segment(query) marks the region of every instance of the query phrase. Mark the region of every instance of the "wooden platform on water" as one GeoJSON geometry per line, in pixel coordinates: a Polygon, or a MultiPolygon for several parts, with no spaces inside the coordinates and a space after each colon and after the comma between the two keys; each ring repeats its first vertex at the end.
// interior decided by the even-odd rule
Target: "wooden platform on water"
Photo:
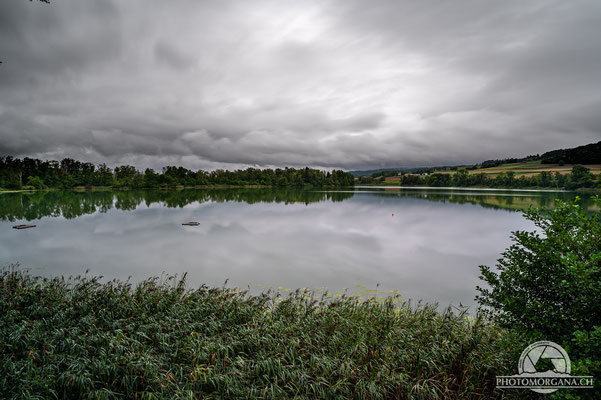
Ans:
{"type": "Polygon", "coordinates": [[[14,228],[12,229],[24,229],[33,228],[37,226],[35,225],[17,225],[12,227],[14,228]]]}

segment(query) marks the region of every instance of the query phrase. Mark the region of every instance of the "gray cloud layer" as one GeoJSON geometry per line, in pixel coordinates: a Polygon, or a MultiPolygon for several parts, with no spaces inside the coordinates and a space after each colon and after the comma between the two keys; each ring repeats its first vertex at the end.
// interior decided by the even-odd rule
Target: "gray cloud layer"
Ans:
{"type": "Polygon", "coordinates": [[[0,4],[0,134],[0,154],[46,158],[71,157],[110,164],[133,163],[141,167],[180,164],[193,168],[233,168],[248,165],[269,166],[368,167],[475,162],[490,158],[526,155],[561,147],[569,147],[601,140],[601,4],[597,1],[380,1],[205,1],[177,0],[165,2],[102,0],[89,1],[53,0],[50,5],[22,0],[3,0],[0,4]]]}

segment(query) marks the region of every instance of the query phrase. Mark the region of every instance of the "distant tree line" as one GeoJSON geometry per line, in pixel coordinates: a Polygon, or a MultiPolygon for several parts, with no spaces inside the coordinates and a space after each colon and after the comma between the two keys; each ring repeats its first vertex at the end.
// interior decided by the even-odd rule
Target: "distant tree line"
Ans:
{"type": "Polygon", "coordinates": [[[164,167],[159,173],[150,168],[141,173],[134,166],[128,165],[119,166],[112,169],[105,164],[97,165],[66,158],[61,161],[46,161],[29,158],[20,159],[9,157],[0,157],[0,189],[15,189],[30,188],[35,189],[54,188],[67,189],[79,187],[109,187],[152,188],[186,186],[200,186],[229,185],[234,186],[257,185],[285,187],[297,187],[352,186],[355,178],[350,174],[341,170],[325,171],[307,168],[301,169],[288,168],[266,169],[249,168],[242,170],[229,171],[220,169],[212,171],[192,170],[183,167],[171,166],[164,167]]]}
{"type": "MultiPolygon", "coordinates": [[[[412,174],[405,174],[401,176],[401,185],[406,186],[457,187],[479,187],[502,188],[564,188],[570,190],[581,188],[601,189],[601,175],[591,174],[590,169],[580,165],[574,165],[571,174],[562,174],[558,172],[553,173],[544,171],[532,176],[518,175],[512,171],[503,172],[493,177],[484,173],[468,173],[467,169],[461,168],[454,173],[412,174]]],[[[383,182],[385,177],[362,176],[358,179],[358,183],[365,184],[383,182]]]]}

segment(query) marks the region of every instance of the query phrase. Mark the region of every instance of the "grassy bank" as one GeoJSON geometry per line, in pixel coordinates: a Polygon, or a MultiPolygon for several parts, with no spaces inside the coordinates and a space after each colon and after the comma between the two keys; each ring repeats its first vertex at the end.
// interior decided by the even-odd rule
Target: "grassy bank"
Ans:
{"type": "MultiPolygon", "coordinates": [[[[434,306],[413,307],[394,298],[362,301],[352,297],[313,299],[311,293],[298,291],[286,296],[267,294],[252,296],[234,289],[201,287],[193,290],[186,289],[184,279],[151,279],[137,285],[115,281],[101,284],[98,278],[49,279],[37,278],[20,269],[4,269],[0,276],[0,397],[20,399],[35,398],[271,398],[460,399],[501,397],[502,392],[494,389],[495,375],[511,373],[525,344],[514,335],[481,318],[470,318],[450,311],[438,312],[434,306]]],[[[510,395],[517,397],[525,394],[514,391],[510,395]]]]}

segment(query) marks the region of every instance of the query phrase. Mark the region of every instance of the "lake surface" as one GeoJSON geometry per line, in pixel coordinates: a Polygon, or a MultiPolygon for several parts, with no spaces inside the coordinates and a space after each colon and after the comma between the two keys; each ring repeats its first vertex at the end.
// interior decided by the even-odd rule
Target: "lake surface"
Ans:
{"type": "MultiPolygon", "coordinates": [[[[501,252],[510,245],[510,232],[516,230],[534,230],[533,224],[523,218],[519,210],[529,205],[553,207],[555,198],[572,199],[576,194],[563,192],[505,191],[357,187],[349,190],[213,189],[81,192],[0,193],[0,265],[18,264],[44,276],[75,275],[90,270],[89,274],[138,281],[154,275],[188,273],[189,286],[204,284],[221,286],[227,278],[229,286],[248,288],[256,292],[267,287],[308,288],[356,293],[375,288],[382,292],[397,290],[405,299],[422,300],[447,305],[473,305],[480,264],[494,265],[501,252]],[[15,231],[12,226],[23,223],[37,224],[36,228],[15,231]],[[186,221],[199,221],[199,226],[181,226],[186,221]]],[[[584,204],[590,207],[591,201],[585,198],[584,204]]]]}

